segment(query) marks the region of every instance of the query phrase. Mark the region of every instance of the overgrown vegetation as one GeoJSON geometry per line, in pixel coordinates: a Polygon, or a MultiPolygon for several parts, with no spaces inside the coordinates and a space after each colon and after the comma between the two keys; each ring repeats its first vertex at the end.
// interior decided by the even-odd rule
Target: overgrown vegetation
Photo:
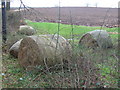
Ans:
{"type": "MultiPolygon", "coordinates": [[[[74,25],[74,29],[72,33],[71,25],[60,24],[60,35],[65,37],[66,39],[70,39],[74,38],[75,39],[70,41],[70,42],[73,47],[73,50],[72,61],[69,62],[67,68],[64,68],[62,65],[58,66],[53,66],[53,69],[43,69],[43,67],[39,66],[38,68],[33,71],[25,71],[21,66],[20,68],[18,60],[13,58],[9,55],[3,54],[3,74],[2,72],[3,80],[3,87],[6,88],[6,87],[13,88],[48,88],[52,87],[57,88],[59,87],[64,88],[75,88],[73,87],[82,88],[108,88],[117,88],[118,80],[119,80],[118,73],[118,59],[117,46],[118,34],[110,34],[111,37],[114,44],[114,47],[111,49],[105,49],[95,48],[97,49],[85,48],[84,46],[80,46],[79,47],[78,42],[82,35],[88,32],[93,30],[100,29],[100,27],[94,27],[80,26],[74,25]],[[62,67],[59,70],[58,67],[62,67]]],[[[45,23],[32,22],[28,20],[27,19],[27,24],[31,26],[37,30],[37,34],[54,34],[58,33],[57,28],[58,30],[58,24],[56,23],[45,23]]],[[[117,32],[118,28],[107,28],[103,27],[103,30],[107,30],[109,32],[117,32]]]]}

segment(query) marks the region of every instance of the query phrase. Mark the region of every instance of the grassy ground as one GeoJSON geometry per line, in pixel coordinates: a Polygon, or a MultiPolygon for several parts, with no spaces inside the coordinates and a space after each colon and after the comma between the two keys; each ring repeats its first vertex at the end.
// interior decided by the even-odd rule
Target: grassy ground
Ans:
{"type": "MultiPolygon", "coordinates": [[[[71,39],[72,37],[71,35],[73,34],[76,41],[75,44],[74,51],[73,49],[74,54],[72,58],[73,60],[74,61],[69,64],[69,68],[67,69],[58,70],[57,68],[51,71],[44,70],[41,66],[37,68],[41,71],[36,70],[32,71],[26,71],[22,68],[19,65],[18,60],[13,58],[7,54],[3,54],[3,71],[2,75],[3,79],[3,87],[18,88],[16,87],[23,88],[27,87],[30,88],[40,88],[59,87],[65,87],[63,88],[72,87],[76,87],[83,88],[87,87],[92,88],[109,87],[116,88],[118,83],[117,83],[119,79],[118,76],[118,66],[117,49],[116,44],[117,46],[118,35],[116,34],[110,34],[114,43],[114,48],[110,49],[102,50],[98,48],[97,50],[89,49],[77,46],[76,43],[78,43],[79,40],[81,36],[87,32],[98,29],[100,29],[100,27],[96,27],[78,26],[74,25],[73,32],[71,26],[72,25],[68,25],[60,24],[60,35],[61,35],[68,39],[71,39]]],[[[27,21],[28,25],[29,25],[33,27],[37,30],[37,34],[53,34],[58,33],[58,24],[56,23],[42,23],[27,21]]],[[[109,32],[117,32],[118,29],[116,28],[103,28],[103,29],[108,31],[109,32]]]]}
{"type": "MultiPolygon", "coordinates": [[[[82,26],[73,25],[73,29],[72,31],[72,26],[70,25],[60,24],[60,32],[59,30],[60,35],[64,36],[66,38],[72,38],[70,37],[72,33],[76,36],[74,36],[75,38],[79,36],[80,37],[87,32],[95,30],[99,29],[98,30],[102,27],[96,27],[82,26]]],[[[42,22],[44,23],[35,22],[27,21],[28,25],[32,26],[33,27],[37,30],[38,34],[48,34],[46,33],[50,34],[53,34],[58,33],[58,24],[56,23],[52,23],[42,22]]],[[[118,32],[118,28],[106,28],[104,27],[101,29],[106,30],[109,32],[118,32]]],[[[116,38],[119,36],[116,34],[110,34],[111,36],[116,38]]]]}

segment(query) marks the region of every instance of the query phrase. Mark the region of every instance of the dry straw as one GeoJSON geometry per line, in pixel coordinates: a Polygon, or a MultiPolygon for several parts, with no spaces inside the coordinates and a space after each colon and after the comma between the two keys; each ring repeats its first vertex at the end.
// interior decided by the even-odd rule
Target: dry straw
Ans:
{"type": "Polygon", "coordinates": [[[20,45],[18,57],[21,67],[22,66],[26,68],[30,67],[34,67],[40,65],[44,66],[46,65],[49,66],[47,67],[52,66],[56,64],[60,64],[61,62],[61,60],[70,60],[71,51],[71,47],[69,43],[68,43],[66,39],[61,36],[60,35],[57,42],[57,35],[39,35],[37,36],[29,36],[23,39],[20,45]],[[57,49],[56,47],[57,45],[57,49]]]}

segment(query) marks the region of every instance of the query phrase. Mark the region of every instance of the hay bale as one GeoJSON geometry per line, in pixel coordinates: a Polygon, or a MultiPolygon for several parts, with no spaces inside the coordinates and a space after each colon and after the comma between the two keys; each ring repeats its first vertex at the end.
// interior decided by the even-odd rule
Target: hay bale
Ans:
{"type": "Polygon", "coordinates": [[[30,36],[30,35],[34,35],[36,32],[36,31],[33,27],[26,25],[21,25],[18,31],[19,34],[22,34],[30,36]]]}
{"type": "Polygon", "coordinates": [[[79,44],[81,44],[87,47],[98,47],[96,46],[103,48],[111,48],[113,46],[111,38],[106,30],[96,30],[89,32],[83,35],[79,42],[79,44]]]}
{"type": "Polygon", "coordinates": [[[18,41],[14,44],[13,45],[9,50],[10,55],[11,55],[16,58],[18,57],[18,55],[20,44],[22,40],[22,39],[18,41]]]}
{"type": "Polygon", "coordinates": [[[66,60],[64,61],[70,60],[71,47],[69,43],[68,43],[66,39],[61,36],[53,35],[38,35],[36,36],[29,36],[23,39],[20,45],[18,57],[21,67],[22,65],[24,68],[33,67],[39,65],[45,66],[46,64],[49,68],[49,66],[53,66],[53,65],[61,63],[61,60],[66,60]]]}

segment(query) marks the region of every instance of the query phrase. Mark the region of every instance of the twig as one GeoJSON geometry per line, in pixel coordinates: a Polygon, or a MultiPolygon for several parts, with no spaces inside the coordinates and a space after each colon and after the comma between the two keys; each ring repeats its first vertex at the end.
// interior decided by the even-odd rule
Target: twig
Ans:
{"type": "Polygon", "coordinates": [[[24,1],[20,0],[21,4],[22,7],[22,4],[25,10],[26,8],[29,12],[29,10],[23,2],[24,1]]]}
{"type": "Polygon", "coordinates": [[[46,62],[47,58],[44,58],[44,63],[46,68],[48,72],[50,72],[46,62]]]}
{"type": "Polygon", "coordinates": [[[105,16],[103,20],[103,24],[101,25],[100,30],[102,29],[105,23],[105,21],[107,17],[108,13],[110,10],[110,8],[108,8],[106,12],[105,16]]]}
{"type": "MultiPolygon", "coordinates": [[[[110,9],[109,7],[106,12],[105,16],[103,20],[103,24],[101,25],[100,29],[101,31],[103,27],[105,23],[105,21],[107,17],[108,13],[110,9]]],[[[98,37],[99,38],[100,38],[100,34],[101,32],[100,30],[98,37]]],[[[101,48],[101,47],[100,46],[100,48],[101,48]]]]}
{"type": "Polygon", "coordinates": [[[74,31],[73,33],[74,30],[72,17],[71,10],[70,12],[70,18],[71,28],[71,32],[72,42],[73,40],[72,45],[73,43],[72,48],[74,44],[74,31]]]}

